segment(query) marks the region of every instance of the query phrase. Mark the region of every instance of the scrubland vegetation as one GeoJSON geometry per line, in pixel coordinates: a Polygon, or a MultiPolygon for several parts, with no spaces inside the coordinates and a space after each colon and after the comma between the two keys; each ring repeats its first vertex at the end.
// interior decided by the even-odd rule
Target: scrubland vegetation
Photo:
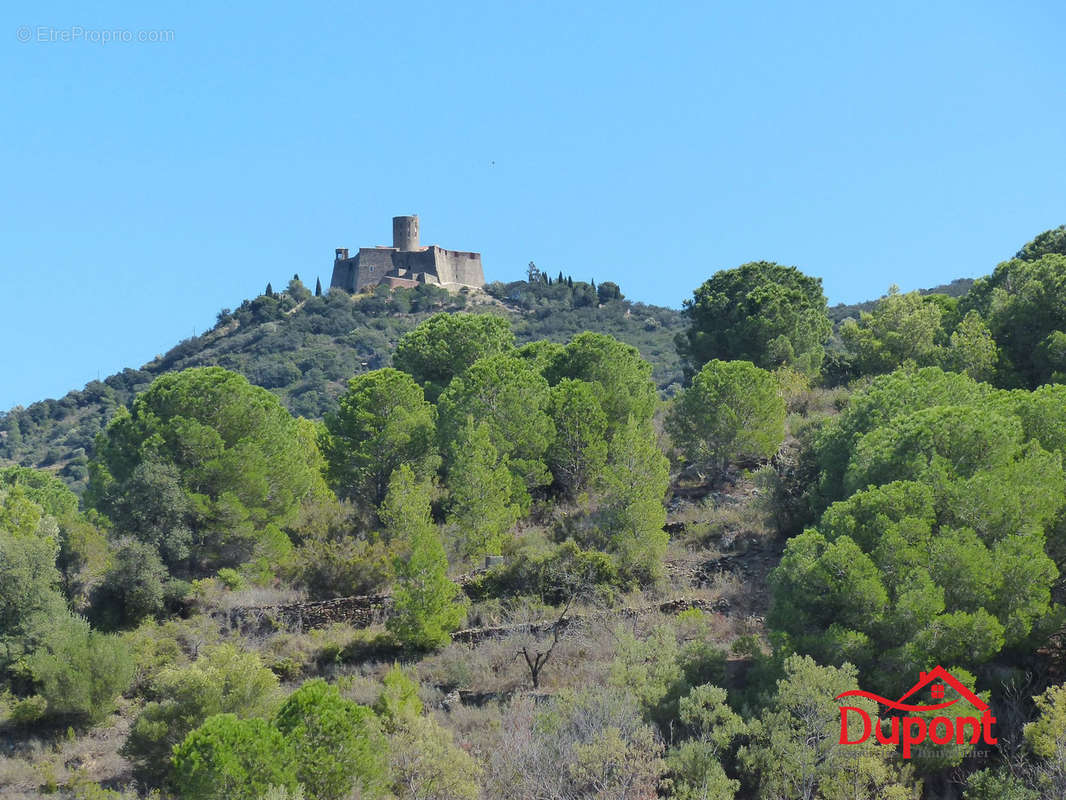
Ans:
{"type": "MultiPolygon", "coordinates": [[[[0,794],[6,797],[234,799],[728,798],[946,798],[1030,800],[1066,797],[1066,694],[1062,682],[1062,571],[1066,558],[1066,228],[1042,234],[960,297],[891,291],[868,310],[833,324],[818,279],[764,261],[717,273],[696,289],[681,313],[629,303],[615,284],[549,279],[531,264],[528,280],[460,296],[432,289],[314,296],[298,281],[219,315],[218,326],[146,367],[4,417],[0,490],[0,794]],[[991,707],[998,721],[996,746],[927,744],[909,759],[891,744],[840,744],[839,695],[859,688],[895,699],[938,664],[991,707]]],[[[875,717],[872,700],[849,699],[875,717]]]]}

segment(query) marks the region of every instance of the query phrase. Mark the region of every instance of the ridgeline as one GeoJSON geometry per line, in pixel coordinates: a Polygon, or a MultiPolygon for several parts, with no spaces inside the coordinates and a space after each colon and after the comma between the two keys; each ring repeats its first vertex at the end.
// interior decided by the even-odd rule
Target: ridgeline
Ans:
{"type": "Polygon", "coordinates": [[[388,365],[398,339],[435,312],[458,311],[504,315],[510,319],[519,344],[542,339],[563,342],[585,330],[606,333],[636,347],[653,366],[654,378],[662,393],[683,379],[673,337],[685,327],[679,310],[633,302],[612,291],[597,293],[593,284],[564,280],[551,283],[539,282],[490,283],[485,290],[464,290],[455,294],[431,285],[351,295],[338,290],[315,297],[296,279],[282,292],[271,292],[243,302],[236,310],[220,310],[215,326],[201,335],[187,339],[138,369],[128,368],[63,396],[0,412],[0,466],[11,464],[46,469],[56,474],[79,493],[86,486],[88,461],[95,438],[119,406],[126,406],[158,376],[196,366],[222,366],[275,393],[292,413],[316,420],[334,408],[350,377],[388,365]]]}

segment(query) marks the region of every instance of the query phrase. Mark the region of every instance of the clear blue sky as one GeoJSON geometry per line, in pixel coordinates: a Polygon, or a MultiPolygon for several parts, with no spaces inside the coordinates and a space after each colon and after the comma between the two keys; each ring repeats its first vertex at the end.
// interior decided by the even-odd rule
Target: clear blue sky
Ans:
{"type": "Polygon", "coordinates": [[[389,243],[393,214],[420,213],[423,243],[482,251],[487,279],[518,280],[530,259],[548,271],[617,281],[628,297],[677,307],[713,271],[757,259],[777,260],[821,277],[831,303],[877,297],[893,282],[907,290],[988,272],[1035,233],[1066,221],[1066,6],[1059,0],[1020,2],[801,3],[453,2],[298,4],[13,3],[0,10],[0,147],[1,409],[64,393],[126,366],[138,366],[213,322],[215,313],[292,276],[328,283],[334,247],[389,243]],[[87,41],[117,29],[134,41],[87,41]],[[136,41],[154,31],[171,31],[162,44],[136,41]]]}

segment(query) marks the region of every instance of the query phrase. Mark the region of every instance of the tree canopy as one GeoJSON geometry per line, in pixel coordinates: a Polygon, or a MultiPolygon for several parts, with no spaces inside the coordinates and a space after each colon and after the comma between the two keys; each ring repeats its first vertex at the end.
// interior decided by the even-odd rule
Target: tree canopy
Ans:
{"type": "Polygon", "coordinates": [[[424,397],[423,390],[410,375],[392,368],[385,368],[358,376],[349,382],[348,390],[340,399],[338,411],[326,417],[326,435],[322,437],[322,449],[327,465],[327,477],[339,496],[349,498],[375,509],[384,499],[390,477],[400,465],[407,464],[422,478],[432,476],[439,463],[436,448],[436,410],[424,397]]]}
{"type": "Polygon", "coordinates": [[[774,602],[768,622],[789,635],[791,646],[826,663],[859,665],[865,680],[887,692],[901,689],[896,677],[938,664],[976,669],[1008,647],[1018,646],[1052,616],[1051,589],[1060,572],[1046,545],[1062,507],[1066,482],[1061,463],[1060,439],[1045,422],[1066,409],[1048,396],[1036,403],[1024,393],[997,392],[966,377],[929,369],[901,370],[880,378],[854,396],[846,411],[827,427],[816,446],[826,499],[834,499],[814,527],[788,541],[781,563],[771,576],[774,602]],[[1051,453],[1026,428],[1042,436],[1051,453]]]}
{"type": "MultiPolygon", "coordinates": [[[[941,361],[940,341],[945,310],[932,295],[922,295],[918,292],[899,293],[898,287],[892,285],[887,296],[880,299],[871,312],[861,312],[859,320],[849,319],[844,321],[840,331],[843,341],[855,354],[856,367],[863,374],[879,374],[891,371],[909,361],[921,366],[931,366],[941,361]]],[[[944,298],[953,304],[952,298],[944,298]]]]}
{"type": "Polygon", "coordinates": [[[1034,261],[1048,254],[1066,255],[1066,225],[1061,225],[1056,228],[1040,233],[1018,251],[1015,258],[1025,261],[1034,261]]]}
{"type": "Polygon", "coordinates": [[[807,276],[797,269],[770,262],[752,262],[733,269],[718,272],[695,290],[693,298],[685,301],[683,312],[689,323],[689,329],[677,338],[677,346],[686,365],[686,373],[692,375],[711,359],[749,361],[764,369],[787,365],[810,374],[817,373],[824,355],[824,347],[832,328],[827,312],[827,302],[822,290],[821,279],[807,276]]]}
{"type": "Polygon", "coordinates": [[[190,554],[189,544],[197,542],[197,562],[232,566],[252,556],[258,543],[278,539],[278,528],[292,521],[303,499],[323,482],[316,468],[319,455],[313,443],[301,436],[298,424],[273,394],[220,367],[194,368],[161,377],[136,399],[130,412],[120,410],[99,439],[86,498],[89,503],[110,516],[120,529],[157,547],[166,562],[174,567],[190,554]]]}
{"type": "Polygon", "coordinates": [[[467,601],[456,584],[447,577],[448,561],[439,533],[430,520],[428,491],[424,483],[420,485],[409,467],[403,465],[395,472],[389,488],[382,516],[390,528],[392,537],[402,544],[395,561],[397,581],[394,593],[394,612],[387,621],[388,626],[401,642],[413,648],[433,649],[447,642],[451,631],[457,629],[465,616],[467,601]]]}
{"type": "Polygon", "coordinates": [[[305,683],[288,697],[275,715],[274,725],[283,735],[294,756],[295,777],[311,797],[321,800],[339,800],[349,796],[354,787],[358,787],[359,797],[368,799],[381,796],[387,782],[388,763],[386,758],[387,744],[374,713],[368,708],[341,697],[338,690],[320,678],[305,683]]]}
{"type": "Polygon", "coordinates": [[[551,478],[544,459],[554,435],[552,421],[547,412],[550,394],[548,383],[527,361],[508,354],[480,358],[462,375],[455,377],[441,396],[438,406],[441,450],[447,452],[452,450],[469,418],[486,425],[493,446],[499,456],[505,460],[514,475],[522,480],[528,489],[547,484],[551,478]]]}
{"type": "Polygon", "coordinates": [[[423,389],[427,399],[434,402],[455,376],[460,375],[479,359],[514,350],[515,336],[507,319],[489,314],[441,313],[431,317],[400,339],[393,357],[394,366],[412,376],[423,389]]]}
{"type": "Polygon", "coordinates": [[[641,357],[637,349],[605,334],[583,332],[575,337],[544,366],[544,373],[552,387],[565,379],[580,380],[593,384],[598,399],[606,416],[606,434],[609,438],[631,418],[641,424],[650,420],[656,407],[656,390],[651,378],[651,365],[641,357]]]}
{"type": "Polygon", "coordinates": [[[1034,388],[1049,381],[1066,382],[1066,256],[1048,247],[1039,258],[1032,254],[999,264],[990,276],[976,281],[970,292],[959,304],[962,311],[976,310],[984,317],[1001,353],[999,383],[1034,388]]]}
{"type": "Polygon", "coordinates": [[[741,457],[767,458],[775,453],[783,440],[785,432],[785,404],[779,394],[777,382],[772,374],[746,361],[724,361],[712,360],[703,366],[689,387],[677,398],[666,419],[667,430],[691,464],[709,464],[716,469],[722,470],[731,459],[741,457]]]}

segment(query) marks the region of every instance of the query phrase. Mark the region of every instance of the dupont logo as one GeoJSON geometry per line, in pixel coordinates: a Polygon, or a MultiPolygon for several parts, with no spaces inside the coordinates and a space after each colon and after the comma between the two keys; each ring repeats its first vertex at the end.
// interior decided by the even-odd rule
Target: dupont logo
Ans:
{"type": "Polygon", "coordinates": [[[889,700],[878,695],[860,690],[852,690],[838,695],[835,700],[853,696],[867,698],[891,709],[908,713],[904,716],[893,716],[872,720],[867,712],[857,707],[841,705],[840,744],[853,745],[866,742],[872,733],[881,745],[902,745],[903,758],[911,758],[912,746],[927,741],[936,745],[985,743],[993,746],[999,740],[992,736],[991,728],[997,719],[991,715],[989,706],[943,668],[938,666],[929,672],[921,672],[919,681],[897,701],[889,700]],[[927,687],[932,704],[926,705],[903,702],[927,687]],[[956,705],[961,698],[973,709],[963,706],[952,708],[953,714],[934,716],[926,721],[930,712],[943,711],[956,705]],[[960,697],[944,701],[946,685],[952,687],[960,697]],[[856,725],[861,722],[861,734],[848,724],[856,725]]]}

